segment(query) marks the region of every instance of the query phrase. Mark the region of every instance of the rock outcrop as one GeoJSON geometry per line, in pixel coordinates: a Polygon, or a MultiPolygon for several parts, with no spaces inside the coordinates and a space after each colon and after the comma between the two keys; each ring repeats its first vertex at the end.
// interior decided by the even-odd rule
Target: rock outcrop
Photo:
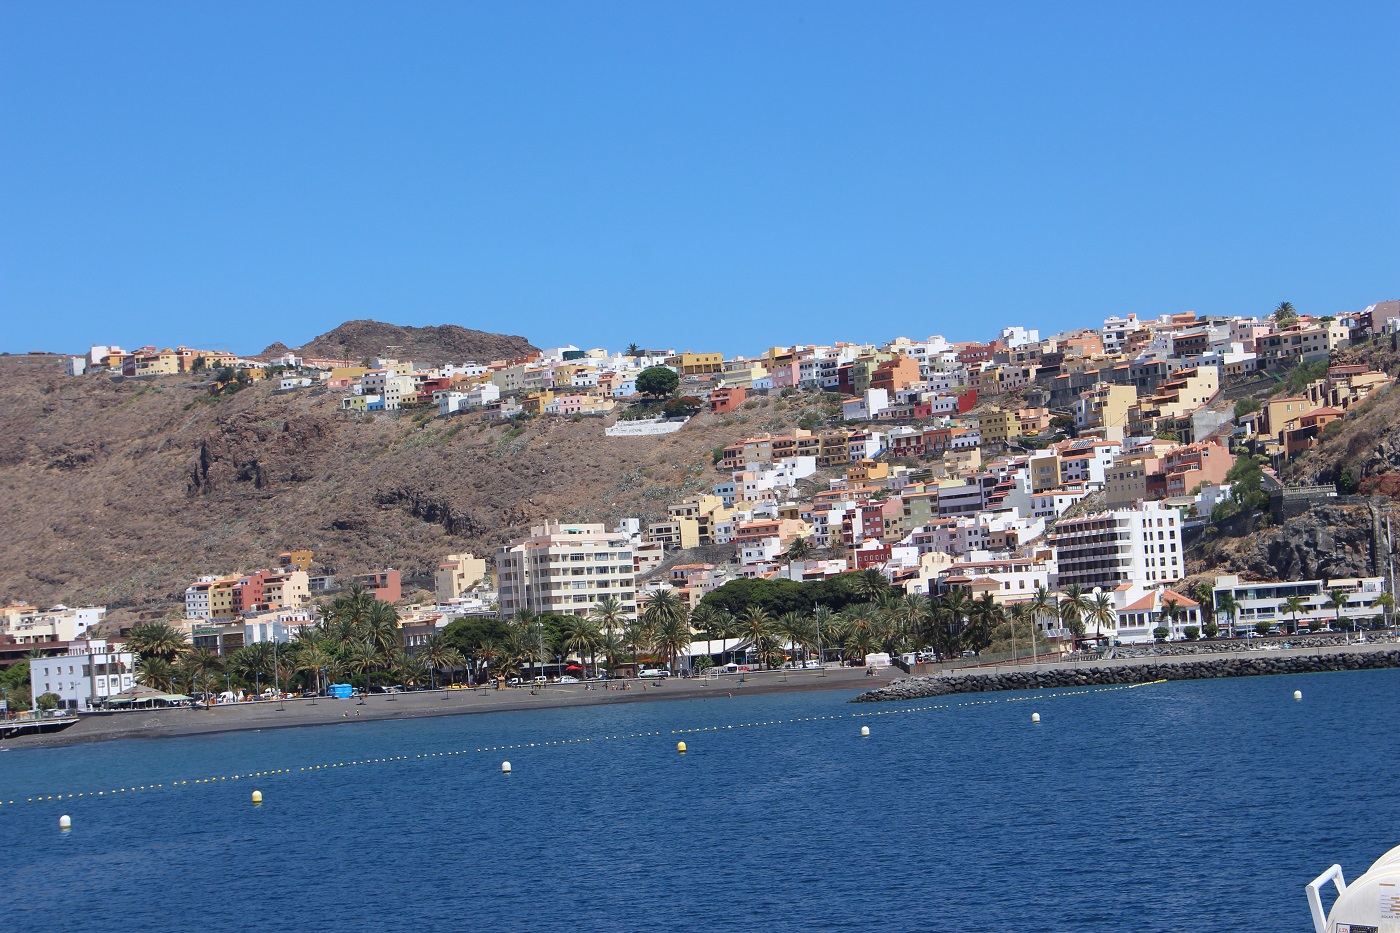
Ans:
{"type": "MultiPolygon", "coordinates": [[[[358,360],[387,357],[430,365],[516,358],[537,350],[524,337],[491,333],[450,324],[438,326],[408,327],[368,320],[357,320],[345,323],[297,348],[296,355],[305,357],[358,360]]],[[[264,350],[263,358],[271,358],[287,352],[287,348],[279,342],[264,350]]]]}

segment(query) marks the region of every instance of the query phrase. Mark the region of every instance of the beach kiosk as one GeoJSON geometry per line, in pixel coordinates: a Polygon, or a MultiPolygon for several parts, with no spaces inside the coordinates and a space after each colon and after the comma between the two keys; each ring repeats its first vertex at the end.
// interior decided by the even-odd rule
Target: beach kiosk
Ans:
{"type": "Polygon", "coordinates": [[[334,698],[346,699],[352,697],[354,693],[354,687],[350,684],[333,684],[327,687],[327,696],[334,698]]]}

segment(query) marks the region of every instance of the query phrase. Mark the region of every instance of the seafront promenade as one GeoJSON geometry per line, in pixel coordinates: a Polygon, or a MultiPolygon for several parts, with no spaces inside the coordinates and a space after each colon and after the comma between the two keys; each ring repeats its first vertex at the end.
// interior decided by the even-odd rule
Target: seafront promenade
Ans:
{"type": "Polygon", "coordinates": [[[729,699],[756,694],[826,690],[855,690],[874,684],[884,684],[901,672],[887,667],[871,677],[864,668],[831,668],[821,671],[767,671],[715,677],[674,678],[653,682],[634,680],[622,682],[497,689],[444,689],[342,699],[324,698],[253,702],[214,706],[207,709],[172,708],[83,715],[77,724],[58,734],[4,740],[0,745],[12,749],[125,739],[147,739],[238,731],[322,725],[349,727],[364,722],[497,712],[686,699],[729,699]]]}

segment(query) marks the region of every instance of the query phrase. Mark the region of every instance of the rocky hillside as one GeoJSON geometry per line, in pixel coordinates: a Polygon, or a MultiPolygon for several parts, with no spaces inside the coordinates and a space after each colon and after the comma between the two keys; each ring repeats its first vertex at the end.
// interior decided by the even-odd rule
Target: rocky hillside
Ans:
{"type": "MultiPolygon", "coordinates": [[[[1188,570],[1193,579],[1209,580],[1217,573],[1239,573],[1247,579],[1320,579],[1381,575],[1386,572],[1386,548],[1383,523],[1393,506],[1388,500],[1378,499],[1363,504],[1319,506],[1276,527],[1267,527],[1247,516],[1218,532],[1208,532],[1187,552],[1188,570]]],[[[1400,530],[1400,512],[1391,516],[1394,527],[1400,530]]]]}
{"type": "MultiPolygon", "coordinates": [[[[347,322],[294,350],[300,356],[337,359],[368,359],[387,355],[399,359],[428,365],[472,361],[484,362],[521,356],[536,350],[525,338],[484,332],[455,325],[408,327],[367,320],[347,322]]],[[[265,359],[285,354],[289,348],[279,342],[262,351],[265,359]]]]}
{"type": "Polygon", "coordinates": [[[802,402],[777,400],[723,419],[702,414],[681,432],[658,438],[604,438],[602,420],[540,419],[518,429],[488,425],[477,416],[350,415],[339,411],[339,396],[316,389],[281,394],[261,383],[229,397],[211,397],[208,383],[186,376],[127,381],[98,375],[67,379],[57,357],[0,357],[0,514],[7,532],[0,540],[0,599],[25,598],[41,604],[100,602],[127,609],[167,607],[195,574],[266,566],[282,549],[312,547],[319,561],[343,573],[389,565],[409,572],[430,570],[442,555],[459,550],[486,551],[547,517],[611,521],[626,515],[661,516],[670,502],[715,483],[710,450],[755,431],[785,429],[802,413],[802,402]]]}

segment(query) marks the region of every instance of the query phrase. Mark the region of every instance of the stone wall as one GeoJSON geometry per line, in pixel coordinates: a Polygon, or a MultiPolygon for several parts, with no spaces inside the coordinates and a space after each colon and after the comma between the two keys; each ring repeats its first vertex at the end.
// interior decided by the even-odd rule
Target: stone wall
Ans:
{"type": "Polygon", "coordinates": [[[897,680],[884,687],[861,694],[851,702],[901,701],[966,693],[1104,686],[1145,683],[1163,680],[1185,680],[1370,669],[1400,668],[1400,650],[1390,649],[1377,651],[1243,658],[1226,658],[1199,661],[1104,665],[1034,671],[1015,671],[1004,673],[985,673],[938,677],[916,677],[897,680]]]}

